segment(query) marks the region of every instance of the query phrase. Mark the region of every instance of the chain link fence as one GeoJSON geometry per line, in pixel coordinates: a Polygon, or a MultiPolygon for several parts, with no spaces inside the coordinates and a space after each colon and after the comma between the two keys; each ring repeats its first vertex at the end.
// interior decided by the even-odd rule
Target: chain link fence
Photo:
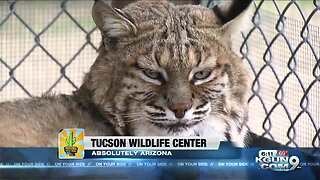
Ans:
{"type": "Polygon", "coordinates": [[[250,112],[251,126],[254,131],[259,132],[263,135],[289,146],[296,147],[319,147],[320,119],[320,110],[319,106],[320,98],[320,86],[319,82],[320,78],[320,31],[319,27],[320,19],[320,4],[315,1],[262,1],[256,2],[256,10],[253,17],[253,26],[249,33],[243,36],[244,40],[240,47],[240,51],[244,58],[248,62],[253,77],[252,90],[252,95],[249,100],[250,104],[250,112]],[[276,9],[271,13],[263,11],[263,6],[269,9],[276,9]]]}
{"type": "MultiPolygon", "coordinates": [[[[248,65],[248,70],[252,77],[252,94],[249,100],[250,110],[248,126],[251,131],[286,145],[294,147],[320,147],[320,141],[320,55],[320,2],[316,0],[312,1],[277,1],[255,0],[251,26],[248,32],[240,34],[234,36],[234,48],[248,65]]],[[[93,1],[66,1],[0,1],[0,102],[10,100],[41,95],[51,93],[64,93],[69,94],[81,85],[84,73],[88,71],[96,58],[101,36],[91,18],[91,9],[93,1]]],[[[219,2],[217,0],[201,1],[202,5],[210,7],[219,2]]]]}

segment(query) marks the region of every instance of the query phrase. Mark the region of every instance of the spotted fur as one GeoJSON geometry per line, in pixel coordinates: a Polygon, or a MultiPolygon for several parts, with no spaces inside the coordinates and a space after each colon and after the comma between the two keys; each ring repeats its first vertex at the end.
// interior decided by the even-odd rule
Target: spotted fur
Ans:
{"type": "Polygon", "coordinates": [[[117,128],[117,133],[125,135],[157,135],[192,136],[219,136],[222,140],[237,141],[238,145],[243,146],[245,133],[244,124],[247,120],[247,107],[248,77],[242,61],[227,45],[227,38],[231,36],[230,29],[237,20],[226,25],[212,9],[190,5],[176,6],[165,1],[141,1],[127,6],[122,11],[112,8],[99,0],[94,8],[93,17],[103,36],[104,45],[99,50],[99,57],[86,78],[84,86],[92,92],[97,104],[105,107],[105,113],[115,116],[113,123],[117,128]],[[176,118],[174,113],[169,109],[169,105],[190,102],[192,106],[185,114],[183,118],[176,118]],[[210,71],[209,77],[202,80],[194,80],[194,74],[201,71],[210,71]],[[162,75],[157,79],[149,78],[143,73],[147,70],[162,75]],[[232,138],[242,134],[242,138],[232,138]],[[93,75],[98,72],[104,76],[93,75]],[[113,68],[106,68],[106,64],[113,68]]]}

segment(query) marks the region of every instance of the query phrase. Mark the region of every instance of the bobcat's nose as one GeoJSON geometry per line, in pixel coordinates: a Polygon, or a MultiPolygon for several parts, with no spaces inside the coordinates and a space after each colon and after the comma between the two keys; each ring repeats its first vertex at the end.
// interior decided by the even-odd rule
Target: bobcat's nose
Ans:
{"type": "Polygon", "coordinates": [[[187,111],[191,108],[192,104],[190,103],[179,103],[175,104],[171,104],[168,106],[171,111],[175,113],[173,114],[175,114],[176,118],[183,118],[186,112],[187,111]]]}

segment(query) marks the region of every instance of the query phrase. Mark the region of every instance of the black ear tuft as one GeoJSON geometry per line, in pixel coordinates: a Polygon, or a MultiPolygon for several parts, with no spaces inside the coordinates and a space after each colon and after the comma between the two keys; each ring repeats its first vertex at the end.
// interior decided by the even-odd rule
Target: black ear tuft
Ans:
{"type": "Polygon", "coordinates": [[[224,3],[214,6],[213,9],[214,13],[216,14],[223,24],[225,24],[234,19],[237,17],[249,7],[253,0],[232,0],[232,1],[228,3],[224,3]]]}
{"type": "Polygon", "coordinates": [[[121,9],[132,2],[134,1],[132,0],[112,0],[111,2],[112,6],[116,8],[121,9]]]}

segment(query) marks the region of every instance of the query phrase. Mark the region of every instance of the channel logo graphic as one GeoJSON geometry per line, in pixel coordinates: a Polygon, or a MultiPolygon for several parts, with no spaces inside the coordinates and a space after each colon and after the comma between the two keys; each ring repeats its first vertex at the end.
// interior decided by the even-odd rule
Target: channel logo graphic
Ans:
{"type": "Polygon", "coordinates": [[[60,159],[82,159],[84,156],[84,129],[62,129],[59,134],[58,151],[59,160],[60,159]]]}
{"type": "Polygon", "coordinates": [[[297,156],[289,156],[289,154],[287,150],[260,150],[258,154],[258,157],[255,158],[255,161],[257,164],[258,162],[261,169],[268,170],[266,169],[277,171],[291,171],[297,168],[302,168],[299,166],[300,160],[297,156]]]}

